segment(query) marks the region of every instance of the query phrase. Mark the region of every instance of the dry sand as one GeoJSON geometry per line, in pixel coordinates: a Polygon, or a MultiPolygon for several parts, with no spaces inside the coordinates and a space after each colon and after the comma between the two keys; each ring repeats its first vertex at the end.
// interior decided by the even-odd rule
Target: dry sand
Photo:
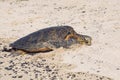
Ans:
{"type": "Polygon", "coordinates": [[[120,80],[120,1],[118,0],[0,0],[0,80],[36,80],[109,80],[113,79],[114,80],[120,80]],[[23,56],[12,56],[11,53],[7,52],[3,52],[1,51],[3,47],[3,46],[8,45],[14,41],[28,34],[38,30],[44,28],[52,26],[56,26],[57,25],[69,25],[73,27],[76,31],[77,32],[81,34],[85,34],[90,36],[93,38],[92,45],[93,46],[73,46],[75,47],[69,49],[65,49],[61,48],[48,54],[44,54],[40,53],[36,55],[29,55],[27,54],[23,56]]]}

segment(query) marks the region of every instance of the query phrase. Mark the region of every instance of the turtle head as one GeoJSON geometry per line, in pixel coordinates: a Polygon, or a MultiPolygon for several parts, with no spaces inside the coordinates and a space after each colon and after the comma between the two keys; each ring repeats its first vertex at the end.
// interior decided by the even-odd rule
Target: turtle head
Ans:
{"type": "Polygon", "coordinates": [[[89,46],[92,44],[91,40],[92,42],[92,38],[90,36],[77,34],[79,36],[79,40],[80,44],[85,44],[89,46]]]}
{"type": "Polygon", "coordinates": [[[84,38],[85,40],[85,44],[89,46],[92,44],[91,40],[92,42],[92,38],[89,36],[85,36],[84,38]]]}

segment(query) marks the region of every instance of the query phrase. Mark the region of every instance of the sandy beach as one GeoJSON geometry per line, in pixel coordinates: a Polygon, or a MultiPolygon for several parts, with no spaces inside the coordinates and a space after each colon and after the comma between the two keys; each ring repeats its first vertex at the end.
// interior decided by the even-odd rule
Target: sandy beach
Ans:
{"type": "Polygon", "coordinates": [[[118,0],[0,0],[0,80],[120,80],[120,1],[118,0]],[[27,54],[23,55],[18,55],[20,56],[13,55],[9,52],[2,51],[5,46],[9,46],[9,44],[31,33],[39,30],[45,28],[53,26],[60,26],[63,25],[67,25],[72,26],[77,33],[91,36],[92,38],[92,45],[90,46],[83,45],[83,46],[78,45],[74,45],[68,49],[60,48],[53,51],[45,54],[43,53],[38,53],[35,55],[31,55],[27,54]]]}

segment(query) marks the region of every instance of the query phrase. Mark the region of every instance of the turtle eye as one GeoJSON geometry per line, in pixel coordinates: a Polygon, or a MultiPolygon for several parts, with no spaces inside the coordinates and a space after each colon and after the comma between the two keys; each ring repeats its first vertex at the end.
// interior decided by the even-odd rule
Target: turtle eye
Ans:
{"type": "Polygon", "coordinates": [[[85,42],[88,44],[88,41],[85,42]]]}
{"type": "Polygon", "coordinates": [[[68,34],[71,34],[71,32],[68,32],[68,34]]]}

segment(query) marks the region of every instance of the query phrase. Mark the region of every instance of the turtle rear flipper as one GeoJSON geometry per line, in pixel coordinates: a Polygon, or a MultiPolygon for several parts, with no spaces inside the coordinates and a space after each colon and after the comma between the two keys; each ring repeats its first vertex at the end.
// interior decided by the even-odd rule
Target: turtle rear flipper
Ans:
{"type": "Polygon", "coordinates": [[[45,52],[53,51],[53,49],[48,47],[42,47],[44,48],[35,49],[29,50],[31,51],[25,51],[31,53],[32,53],[45,52]]]}

